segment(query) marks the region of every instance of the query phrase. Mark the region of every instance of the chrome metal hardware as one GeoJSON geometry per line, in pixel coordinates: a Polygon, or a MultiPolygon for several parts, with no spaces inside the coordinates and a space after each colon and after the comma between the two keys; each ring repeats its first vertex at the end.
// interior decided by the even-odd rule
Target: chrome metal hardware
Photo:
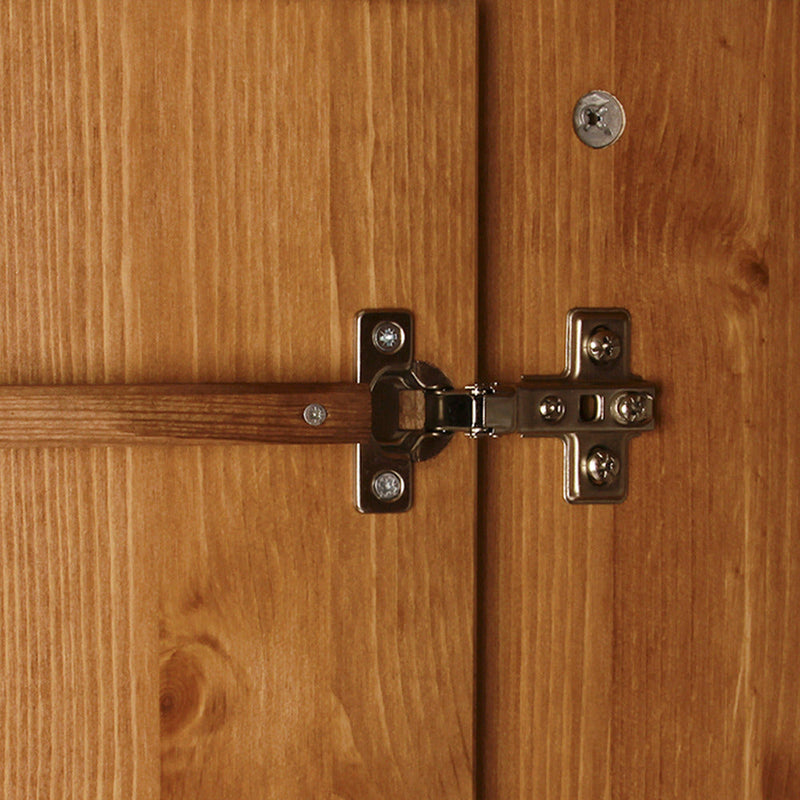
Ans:
{"type": "Polygon", "coordinates": [[[608,92],[600,90],[594,90],[583,96],[577,102],[573,111],[573,126],[576,134],[581,141],[590,147],[597,149],[606,147],[614,143],[621,135],[626,125],[626,115],[621,103],[616,97],[608,92]]]}
{"type": "Polygon", "coordinates": [[[564,474],[564,498],[571,503],[618,503],[626,499],[628,481],[627,454],[629,439],[654,427],[656,388],[630,373],[630,315],[623,309],[576,309],[567,316],[567,365],[563,374],[555,376],[525,376],[516,385],[477,384],[457,390],[440,370],[413,358],[413,317],[409,311],[383,310],[360,312],[357,321],[357,381],[370,383],[372,398],[372,440],[357,447],[356,506],[366,513],[398,512],[410,508],[412,501],[412,463],[432,458],[445,447],[454,433],[462,432],[470,437],[494,437],[515,433],[524,437],[559,436],[565,443],[564,474]],[[420,414],[410,425],[401,417],[404,393],[418,395],[420,414]]]}

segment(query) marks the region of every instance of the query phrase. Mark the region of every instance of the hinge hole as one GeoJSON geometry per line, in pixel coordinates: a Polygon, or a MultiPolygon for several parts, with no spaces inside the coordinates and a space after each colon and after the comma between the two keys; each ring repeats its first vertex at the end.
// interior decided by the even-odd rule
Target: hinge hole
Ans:
{"type": "Polygon", "coordinates": [[[425,429],[426,405],[424,392],[419,390],[402,390],[398,392],[399,400],[399,429],[402,431],[416,431],[425,429]]]}
{"type": "Polygon", "coordinates": [[[597,422],[603,419],[603,398],[599,395],[586,394],[581,396],[579,410],[580,420],[583,422],[597,422]]]}

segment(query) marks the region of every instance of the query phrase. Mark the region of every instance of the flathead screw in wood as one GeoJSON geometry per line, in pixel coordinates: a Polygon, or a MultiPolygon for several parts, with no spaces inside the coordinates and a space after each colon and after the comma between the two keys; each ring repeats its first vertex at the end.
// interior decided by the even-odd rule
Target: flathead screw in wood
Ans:
{"type": "Polygon", "coordinates": [[[327,411],[325,407],[319,403],[312,403],[307,405],[303,412],[303,417],[306,423],[311,426],[317,427],[323,424],[327,418],[327,411]]]}
{"type": "Polygon", "coordinates": [[[620,136],[625,128],[626,118],[624,110],[618,99],[608,92],[600,90],[594,90],[581,97],[576,104],[573,113],[573,127],[579,139],[586,145],[595,149],[604,148],[615,142],[620,136]]]}

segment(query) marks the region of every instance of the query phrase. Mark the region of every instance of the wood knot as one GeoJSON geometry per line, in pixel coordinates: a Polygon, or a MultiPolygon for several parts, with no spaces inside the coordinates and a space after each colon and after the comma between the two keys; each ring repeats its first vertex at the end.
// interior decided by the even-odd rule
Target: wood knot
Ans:
{"type": "Polygon", "coordinates": [[[758,291],[766,291],[769,286],[769,270],[764,260],[757,257],[748,257],[743,259],[740,264],[740,275],[744,284],[753,290],[758,291]]]}
{"type": "Polygon", "coordinates": [[[161,731],[163,735],[168,736],[189,725],[199,717],[203,702],[205,678],[200,664],[192,653],[182,650],[175,650],[161,666],[160,705],[161,731]]]}
{"type": "Polygon", "coordinates": [[[225,663],[227,659],[218,642],[210,637],[201,637],[164,652],[162,657],[160,681],[160,715],[162,736],[168,738],[190,730],[197,734],[213,732],[223,724],[227,713],[227,687],[225,663]]]}
{"type": "Polygon", "coordinates": [[[760,305],[769,288],[769,269],[765,260],[755,251],[747,251],[738,259],[728,287],[732,297],[734,306],[740,313],[747,314],[760,305]]]}

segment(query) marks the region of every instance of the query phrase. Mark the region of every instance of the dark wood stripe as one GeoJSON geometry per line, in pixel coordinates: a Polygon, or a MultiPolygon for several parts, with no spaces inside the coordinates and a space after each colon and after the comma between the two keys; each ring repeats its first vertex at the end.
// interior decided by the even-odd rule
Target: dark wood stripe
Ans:
{"type": "Polygon", "coordinates": [[[0,386],[0,447],[19,446],[133,444],[147,442],[170,443],[249,442],[298,443],[342,443],[363,441],[369,438],[371,425],[371,402],[368,386],[360,384],[222,384],[218,385],[104,385],[82,386],[0,386]],[[327,410],[327,420],[317,428],[303,420],[303,410],[313,401],[322,404],[327,410]]]}

